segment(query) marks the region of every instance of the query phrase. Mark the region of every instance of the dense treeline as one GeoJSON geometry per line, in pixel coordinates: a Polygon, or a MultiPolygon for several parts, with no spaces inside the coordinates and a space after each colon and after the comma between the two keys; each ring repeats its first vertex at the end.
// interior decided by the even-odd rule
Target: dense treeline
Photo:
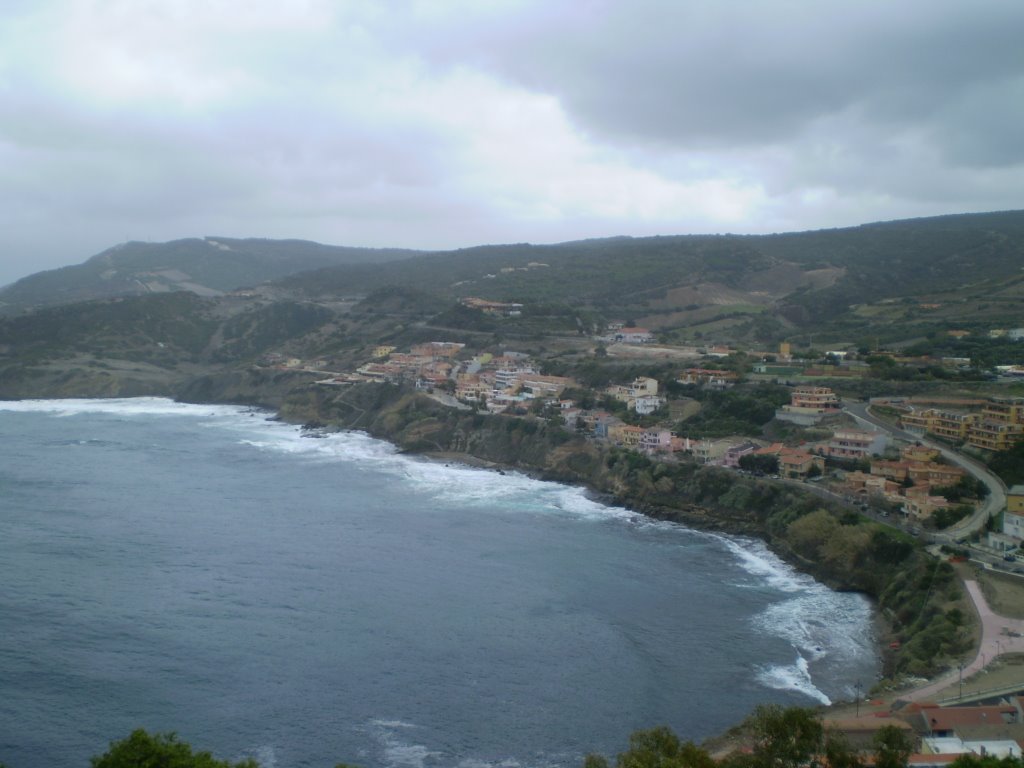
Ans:
{"type": "MultiPolygon", "coordinates": [[[[636,731],[630,736],[628,748],[615,757],[615,768],[807,768],[867,768],[904,768],[915,747],[912,737],[895,725],[884,725],[875,731],[868,749],[858,750],[839,732],[827,728],[815,711],[805,708],[762,705],[733,733],[744,747],[719,758],[713,757],[708,750],[690,741],[682,741],[669,727],[661,726],[636,731]]],[[[152,734],[139,728],[124,739],[112,742],[107,752],[91,759],[91,768],[145,768],[152,765],[167,768],[259,768],[259,763],[251,758],[235,763],[214,758],[208,751],[197,751],[173,734],[152,734]]],[[[969,754],[960,756],[951,764],[952,768],[1022,768],[1024,761],[1019,757],[1002,758],[969,754]]],[[[608,768],[612,764],[604,755],[590,754],[583,759],[583,768],[608,768]]],[[[334,768],[351,768],[340,762],[334,768]]]]}

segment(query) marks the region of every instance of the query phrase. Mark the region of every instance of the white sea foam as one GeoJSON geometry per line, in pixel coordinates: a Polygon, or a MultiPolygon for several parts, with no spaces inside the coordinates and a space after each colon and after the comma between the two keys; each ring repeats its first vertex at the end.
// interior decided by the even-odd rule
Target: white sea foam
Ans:
{"type": "Polygon", "coordinates": [[[813,579],[795,570],[771,552],[763,542],[749,538],[715,535],[718,539],[735,556],[740,567],[749,574],[756,577],[758,584],[764,583],[773,588],[786,592],[799,592],[814,583],[813,579]]]}
{"type": "Polygon", "coordinates": [[[127,416],[206,416],[233,417],[251,411],[243,406],[221,405],[201,405],[176,402],[166,398],[140,398],[78,399],[0,401],[0,411],[50,413],[61,416],[71,416],[87,413],[101,413],[127,416]]]}
{"type": "Polygon", "coordinates": [[[430,750],[427,746],[401,738],[398,732],[418,729],[416,725],[399,720],[376,719],[369,722],[369,729],[378,743],[382,752],[382,763],[392,768],[425,768],[429,759],[441,757],[442,753],[430,750]]]}
{"type": "Polygon", "coordinates": [[[589,519],[630,518],[634,516],[623,508],[604,504],[589,497],[584,489],[534,479],[514,471],[502,472],[474,467],[456,462],[448,463],[401,454],[390,444],[359,432],[319,433],[317,437],[306,436],[297,427],[273,422],[252,424],[240,419],[235,425],[245,433],[238,439],[241,444],[263,451],[303,456],[319,462],[341,461],[352,464],[367,464],[377,470],[397,476],[423,494],[455,504],[538,513],[556,512],[589,519]]]}
{"type": "Polygon", "coordinates": [[[816,663],[827,660],[834,670],[869,664],[874,655],[870,621],[871,607],[867,598],[856,594],[835,592],[787,564],[775,555],[760,541],[721,536],[720,540],[736,557],[741,568],[754,579],[753,585],[779,591],[779,599],[752,619],[755,631],[786,640],[795,652],[794,664],[764,666],[757,671],[760,683],[772,688],[797,691],[826,704],[830,698],[816,684],[813,673],[816,663]]]}
{"type": "Polygon", "coordinates": [[[245,756],[254,758],[261,768],[277,768],[278,762],[276,752],[273,746],[265,745],[256,747],[250,755],[245,756]]]}
{"type": "MultiPolygon", "coordinates": [[[[100,400],[36,400],[0,402],[0,411],[35,411],[67,416],[83,413],[107,413],[130,417],[175,416],[202,417],[202,424],[236,433],[239,444],[258,451],[301,457],[314,462],[365,464],[399,478],[440,501],[535,514],[565,514],[589,520],[643,519],[623,508],[606,505],[589,497],[584,489],[532,479],[517,472],[502,473],[455,463],[448,464],[400,454],[391,444],[358,432],[324,433],[312,438],[296,426],[260,417],[264,414],[242,406],[215,406],[178,403],[162,397],[100,400]]],[[[827,658],[833,668],[855,660],[862,663],[873,658],[869,602],[856,595],[835,593],[784,563],[757,540],[710,534],[733,554],[739,567],[752,578],[749,586],[779,591],[779,600],[751,620],[755,630],[786,640],[794,649],[795,663],[759,668],[758,681],[772,688],[799,691],[820,702],[830,698],[816,686],[811,674],[815,664],[827,658]]],[[[388,764],[419,768],[432,753],[420,746],[392,739],[388,764]]],[[[387,730],[416,727],[408,723],[377,721],[375,727],[387,730]]],[[[652,520],[643,524],[664,525],[652,520]]]]}
{"type": "Polygon", "coordinates": [[[265,414],[244,406],[177,403],[169,398],[140,398],[0,401],[0,410],[49,413],[59,416],[93,413],[113,414],[129,418],[168,416],[201,417],[203,425],[223,429],[237,434],[239,444],[256,450],[302,457],[317,462],[366,463],[379,470],[399,476],[422,492],[453,503],[516,509],[538,513],[558,512],[589,519],[633,518],[627,510],[595,501],[582,489],[533,479],[516,472],[498,472],[456,463],[446,464],[400,454],[393,445],[360,432],[318,433],[313,437],[294,425],[260,418],[265,414]]]}
{"type": "Polygon", "coordinates": [[[763,667],[759,670],[758,679],[766,686],[781,690],[793,690],[802,693],[826,706],[832,703],[830,698],[815,686],[811,678],[809,665],[806,659],[798,655],[794,663],[788,666],[776,665],[763,667]]]}

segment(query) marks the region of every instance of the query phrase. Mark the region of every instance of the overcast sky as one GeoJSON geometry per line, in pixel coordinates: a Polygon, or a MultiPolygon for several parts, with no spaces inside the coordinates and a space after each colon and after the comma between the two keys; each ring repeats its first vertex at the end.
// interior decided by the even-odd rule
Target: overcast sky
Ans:
{"type": "Polygon", "coordinates": [[[303,238],[334,244],[437,249],[498,242],[552,242],[596,236],[803,230],[934,214],[1024,208],[1024,2],[1017,0],[423,0],[1,0],[0,5],[0,285],[36,271],[81,261],[118,242],[212,235],[303,238]]]}

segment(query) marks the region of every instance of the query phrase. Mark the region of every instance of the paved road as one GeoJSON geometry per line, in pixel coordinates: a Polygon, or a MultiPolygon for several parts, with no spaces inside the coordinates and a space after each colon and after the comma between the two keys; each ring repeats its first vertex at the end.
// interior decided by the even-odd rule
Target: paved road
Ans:
{"type": "Polygon", "coordinates": [[[961,467],[985,484],[989,491],[988,496],[969,518],[961,521],[943,532],[951,539],[960,541],[984,527],[991,516],[998,514],[1006,505],[1006,489],[1002,481],[982,464],[922,435],[915,434],[892,426],[870,414],[868,403],[850,403],[844,405],[844,411],[860,422],[879,429],[894,437],[911,442],[918,442],[940,451],[943,457],[952,463],[961,467]]]}
{"type": "Polygon", "coordinates": [[[961,670],[959,666],[934,682],[916,690],[900,695],[900,699],[916,701],[932,698],[938,693],[954,685],[980,671],[1002,654],[1024,652],[1024,620],[1008,618],[995,614],[988,604],[977,581],[965,580],[964,584],[978,614],[982,631],[981,641],[977,656],[961,670]]]}

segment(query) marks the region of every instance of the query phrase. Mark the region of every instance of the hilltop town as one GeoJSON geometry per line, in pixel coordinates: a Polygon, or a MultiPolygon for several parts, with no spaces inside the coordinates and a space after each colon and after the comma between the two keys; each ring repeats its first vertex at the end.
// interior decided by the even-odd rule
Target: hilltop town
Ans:
{"type": "MultiPolygon", "coordinates": [[[[369,360],[348,371],[330,370],[331,360],[264,355],[259,364],[277,369],[315,373],[317,386],[338,387],[371,382],[408,386],[452,408],[542,421],[605,447],[635,451],[660,461],[693,462],[771,478],[815,483],[818,488],[900,522],[911,532],[946,530],[974,514],[989,493],[977,474],[945,457],[939,446],[922,445],[918,438],[960,448],[977,459],[1005,453],[1024,438],[1024,397],[992,395],[956,398],[948,395],[880,396],[871,399],[876,411],[903,435],[898,438],[883,426],[869,424],[845,412],[834,382],[868,378],[881,353],[861,355],[845,350],[829,350],[818,360],[794,357],[787,343],[774,350],[739,350],[726,346],[673,349],[656,343],[650,330],[613,323],[592,342],[608,356],[607,346],[634,362],[647,360],[661,376],[642,375],[593,387],[570,376],[545,373],[549,360],[510,349],[482,351],[457,341],[427,341],[402,349],[389,344],[368,348],[369,360]],[[735,434],[719,434],[741,398],[754,399],[762,414],[739,423],[735,434]],[[673,367],[662,362],[670,351],[690,360],[673,367]],[[712,409],[724,417],[709,426],[707,414],[712,409]]],[[[1011,514],[990,523],[987,538],[975,540],[1004,554],[1019,548],[1021,525],[1011,514]]],[[[893,354],[883,356],[887,368],[917,370],[926,365],[958,373],[971,362],[958,359],[910,360],[893,354]]],[[[512,318],[523,307],[467,299],[466,306],[512,318]]],[[[1004,379],[1018,374],[1015,366],[1000,366],[1004,379]]],[[[1015,329],[1012,338],[1024,338],[1024,329],[1015,329]]]]}

